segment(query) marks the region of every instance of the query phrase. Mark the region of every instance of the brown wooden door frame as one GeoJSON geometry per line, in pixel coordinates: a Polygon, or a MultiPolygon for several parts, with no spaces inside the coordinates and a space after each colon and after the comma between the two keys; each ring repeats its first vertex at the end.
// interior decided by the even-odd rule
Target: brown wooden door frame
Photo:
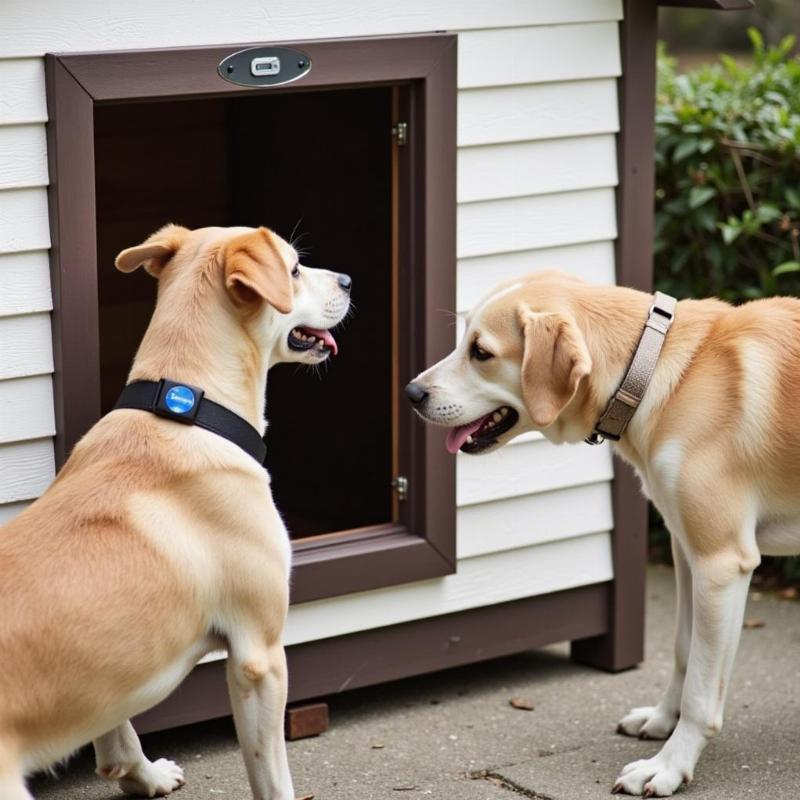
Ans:
{"type": "MultiPolygon", "coordinates": [[[[443,357],[452,347],[452,330],[442,323],[441,309],[455,308],[456,146],[456,36],[447,34],[279,43],[301,49],[311,57],[314,67],[302,80],[285,87],[242,87],[219,78],[216,67],[223,58],[249,45],[72,54],[48,54],[46,58],[50,184],[51,270],[54,299],[53,328],[57,466],[61,466],[77,440],[100,416],[98,295],[95,209],[94,110],[98,104],[248,95],[399,84],[407,87],[409,103],[409,141],[399,154],[399,217],[403,222],[398,251],[404,276],[399,313],[408,320],[400,347],[400,361],[409,376],[443,357]]],[[[301,602],[444,575],[455,571],[455,461],[441,444],[441,433],[431,426],[413,425],[408,405],[400,402],[399,437],[408,450],[404,454],[410,491],[397,522],[360,531],[295,543],[292,599],[301,602]]]]}

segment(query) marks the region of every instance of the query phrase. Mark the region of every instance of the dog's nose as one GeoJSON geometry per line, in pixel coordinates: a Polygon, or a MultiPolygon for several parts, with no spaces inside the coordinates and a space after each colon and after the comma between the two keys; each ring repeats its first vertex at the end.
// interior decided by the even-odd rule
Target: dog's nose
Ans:
{"type": "Polygon", "coordinates": [[[415,405],[421,404],[428,396],[428,391],[418,383],[410,382],[405,388],[405,393],[411,402],[415,405]]]}
{"type": "Polygon", "coordinates": [[[350,276],[346,274],[338,274],[337,279],[339,286],[346,292],[350,292],[352,285],[352,280],[350,276]]]}

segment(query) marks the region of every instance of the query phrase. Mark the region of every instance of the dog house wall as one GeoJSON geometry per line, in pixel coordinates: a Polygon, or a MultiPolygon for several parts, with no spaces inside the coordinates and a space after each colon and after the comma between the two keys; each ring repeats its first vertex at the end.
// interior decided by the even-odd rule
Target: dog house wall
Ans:
{"type": "MultiPolygon", "coordinates": [[[[11,518],[42,492],[53,478],[55,425],[50,310],[48,183],[44,54],[210,45],[392,35],[438,30],[458,32],[457,310],[465,310],[500,279],[555,265],[594,281],[650,286],[653,65],[655,0],[566,0],[544,3],[410,0],[401,7],[359,0],[312,0],[300,5],[283,0],[237,0],[222,13],[211,1],[162,3],[144,0],[122,11],[99,0],[53,0],[44,20],[34,7],[13,4],[0,33],[0,287],[0,520],[11,518]]],[[[614,668],[634,664],[641,654],[644,509],[627,472],[616,470],[607,448],[555,448],[537,435],[526,435],[502,451],[480,459],[457,456],[456,541],[457,562],[454,574],[294,605],[286,633],[295,672],[295,697],[334,690],[314,675],[313,664],[335,656],[343,671],[354,658],[413,641],[420,650],[399,669],[396,659],[375,660],[352,686],[566,639],[588,640],[581,657],[614,668]]],[[[177,711],[146,723],[151,727],[190,719],[177,711]]],[[[200,680],[211,680],[216,661],[199,669],[200,680]]]]}

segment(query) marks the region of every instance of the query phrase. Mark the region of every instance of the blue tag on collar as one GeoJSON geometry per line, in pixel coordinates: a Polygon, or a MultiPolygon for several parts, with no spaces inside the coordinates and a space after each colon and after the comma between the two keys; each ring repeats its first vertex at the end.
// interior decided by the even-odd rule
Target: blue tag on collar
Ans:
{"type": "Polygon", "coordinates": [[[197,387],[186,384],[173,382],[162,378],[153,410],[159,414],[181,422],[193,423],[197,415],[204,392],[197,387]]]}

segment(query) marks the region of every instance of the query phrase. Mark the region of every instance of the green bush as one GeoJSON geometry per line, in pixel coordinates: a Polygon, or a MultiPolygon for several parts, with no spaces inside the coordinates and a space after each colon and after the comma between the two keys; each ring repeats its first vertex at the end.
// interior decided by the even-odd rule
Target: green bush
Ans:
{"type": "Polygon", "coordinates": [[[795,37],[787,37],[776,47],[766,48],[758,31],[748,30],[753,47],[752,64],[743,65],[724,55],[720,63],[677,75],[674,61],[659,50],[656,126],[656,216],[655,271],[658,288],[680,297],[714,295],[734,302],[777,294],[800,294],[800,61],[790,56],[795,37]]]}

